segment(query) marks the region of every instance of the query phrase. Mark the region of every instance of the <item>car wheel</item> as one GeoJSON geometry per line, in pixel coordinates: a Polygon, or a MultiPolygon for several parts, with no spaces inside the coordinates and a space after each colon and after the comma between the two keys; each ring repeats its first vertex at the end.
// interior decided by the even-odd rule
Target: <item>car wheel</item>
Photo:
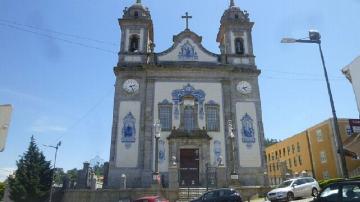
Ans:
{"type": "Polygon", "coordinates": [[[314,197],[317,197],[318,193],[318,190],[315,188],[312,189],[312,194],[310,194],[314,197]]]}
{"type": "Polygon", "coordinates": [[[287,195],[287,201],[292,201],[294,198],[294,194],[292,192],[288,192],[287,195]]]}

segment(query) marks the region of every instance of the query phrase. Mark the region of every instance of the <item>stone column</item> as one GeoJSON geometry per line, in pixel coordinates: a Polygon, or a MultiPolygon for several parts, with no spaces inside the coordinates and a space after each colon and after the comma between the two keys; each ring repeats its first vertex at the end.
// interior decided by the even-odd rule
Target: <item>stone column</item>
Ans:
{"type": "Polygon", "coordinates": [[[221,166],[217,167],[216,175],[217,181],[217,187],[221,188],[222,187],[226,187],[227,182],[226,177],[226,167],[224,166],[221,166]]]}
{"type": "Polygon", "coordinates": [[[175,164],[175,166],[170,166],[169,169],[169,188],[172,189],[177,189],[179,187],[178,176],[179,176],[178,173],[178,168],[175,164]]]}

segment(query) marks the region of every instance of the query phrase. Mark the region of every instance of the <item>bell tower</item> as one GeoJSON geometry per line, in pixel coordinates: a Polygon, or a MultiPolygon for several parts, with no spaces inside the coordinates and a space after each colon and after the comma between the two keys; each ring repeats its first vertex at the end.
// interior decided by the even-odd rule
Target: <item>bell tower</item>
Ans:
{"type": "Polygon", "coordinates": [[[221,18],[219,31],[217,35],[217,42],[221,44],[219,46],[221,53],[222,63],[228,64],[239,65],[255,65],[252,42],[252,38],[251,34],[254,23],[250,21],[248,12],[244,10],[244,11],[235,5],[234,0],[231,0],[229,7],[223,14],[221,18]]]}
{"type": "Polygon", "coordinates": [[[153,25],[149,9],[143,5],[142,6],[141,0],[136,0],[135,4],[128,8],[126,7],[123,12],[124,12],[123,17],[119,19],[119,23],[121,30],[121,39],[119,57],[118,65],[126,64],[131,63],[145,63],[148,53],[152,52],[153,38],[153,25]]]}

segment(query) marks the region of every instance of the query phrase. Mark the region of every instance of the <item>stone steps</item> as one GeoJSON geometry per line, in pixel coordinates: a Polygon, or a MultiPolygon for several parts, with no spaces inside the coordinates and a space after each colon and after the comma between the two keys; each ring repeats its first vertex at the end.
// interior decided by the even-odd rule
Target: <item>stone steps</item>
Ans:
{"type": "Polygon", "coordinates": [[[206,192],[206,188],[198,187],[200,188],[179,188],[179,200],[178,198],[177,202],[188,202],[192,199],[198,198],[200,196],[204,193],[206,192]]]}

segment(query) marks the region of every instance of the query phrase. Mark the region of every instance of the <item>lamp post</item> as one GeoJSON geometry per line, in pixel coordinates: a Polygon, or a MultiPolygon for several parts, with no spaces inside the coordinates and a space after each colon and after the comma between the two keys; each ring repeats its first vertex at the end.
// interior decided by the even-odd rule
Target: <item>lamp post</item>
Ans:
{"type": "Polygon", "coordinates": [[[235,136],[233,132],[233,129],[232,120],[228,120],[228,133],[230,140],[230,144],[231,150],[230,155],[230,159],[232,163],[231,174],[231,180],[237,180],[238,178],[238,176],[236,172],[235,165],[235,161],[234,146],[235,136]]]}
{"type": "Polygon", "coordinates": [[[155,169],[153,175],[153,180],[157,180],[159,175],[158,162],[159,155],[159,151],[157,150],[159,150],[158,145],[161,134],[161,125],[159,120],[157,120],[154,124],[155,140],[155,169]]]}
{"type": "Polygon", "coordinates": [[[49,202],[52,202],[53,185],[54,178],[56,170],[54,169],[56,169],[56,165],[57,153],[59,146],[61,146],[61,141],[59,141],[56,146],[46,145],[44,145],[44,146],[52,148],[55,148],[56,152],[55,150],[55,154],[54,165],[52,178],[51,185],[49,200],[49,202]]]}
{"type": "Polygon", "coordinates": [[[340,163],[341,163],[340,167],[342,168],[343,176],[344,178],[348,178],[348,172],[345,159],[343,146],[340,134],[335,108],[331,90],[327,72],[326,68],[323,54],[321,46],[321,36],[319,32],[318,31],[310,30],[309,33],[309,39],[303,39],[283,38],[280,43],[313,43],[318,44],[319,49],[322,62],[323,69],[326,81],[328,93],[330,100],[334,124],[335,133],[335,137],[338,144],[338,150],[340,157],[340,163]]]}

